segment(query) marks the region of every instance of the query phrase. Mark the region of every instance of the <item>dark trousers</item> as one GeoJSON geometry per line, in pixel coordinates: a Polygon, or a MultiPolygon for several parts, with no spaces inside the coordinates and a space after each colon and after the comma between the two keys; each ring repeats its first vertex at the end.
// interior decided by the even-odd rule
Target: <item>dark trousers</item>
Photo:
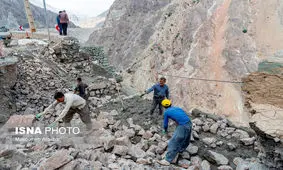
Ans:
{"type": "Polygon", "coordinates": [[[67,35],[67,29],[68,25],[69,24],[65,23],[60,24],[62,25],[63,35],[67,35]]]}
{"type": "Polygon", "coordinates": [[[157,106],[158,106],[159,110],[159,115],[162,115],[163,110],[162,107],[161,103],[164,98],[153,98],[152,108],[151,109],[150,114],[152,115],[154,112],[157,106]]]}
{"type": "Polygon", "coordinates": [[[87,129],[91,129],[92,128],[92,124],[90,115],[90,111],[88,105],[85,106],[85,107],[81,109],[77,109],[76,107],[76,109],[70,108],[70,109],[66,115],[63,119],[63,122],[69,126],[70,126],[70,123],[75,113],[78,113],[80,116],[80,118],[85,125],[86,123],[87,129]]]}
{"type": "Polygon", "coordinates": [[[58,24],[59,28],[59,34],[62,35],[63,30],[62,25],[63,24],[58,24]]]}
{"type": "Polygon", "coordinates": [[[171,163],[175,158],[177,154],[182,152],[186,150],[190,143],[191,132],[192,126],[191,122],[186,123],[188,124],[182,125],[178,125],[174,132],[173,136],[170,140],[168,144],[168,150],[166,154],[166,160],[171,163]]]}

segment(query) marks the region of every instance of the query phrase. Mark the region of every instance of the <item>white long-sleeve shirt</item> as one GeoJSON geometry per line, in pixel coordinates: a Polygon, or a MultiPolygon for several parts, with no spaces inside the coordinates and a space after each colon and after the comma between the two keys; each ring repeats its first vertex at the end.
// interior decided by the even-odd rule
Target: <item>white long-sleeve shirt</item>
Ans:
{"type": "MultiPolygon", "coordinates": [[[[79,95],[71,93],[68,93],[64,94],[64,101],[65,107],[62,112],[61,112],[59,116],[55,121],[56,122],[63,118],[66,115],[70,108],[74,109],[78,108],[79,109],[85,108],[84,107],[86,104],[86,100],[79,96],[79,95]]],[[[47,113],[50,109],[55,108],[58,103],[59,105],[59,103],[56,99],[49,107],[44,110],[43,115],[47,113]]]]}

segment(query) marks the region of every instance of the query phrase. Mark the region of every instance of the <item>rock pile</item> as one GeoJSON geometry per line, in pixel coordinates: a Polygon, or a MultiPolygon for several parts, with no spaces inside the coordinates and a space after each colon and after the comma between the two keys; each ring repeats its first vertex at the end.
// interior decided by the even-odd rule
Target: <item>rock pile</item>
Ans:
{"type": "Polygon", "coordinates": [[[91,47],[85,46],[87,47],[82,47],[82,49],[81,50],[86,53],[90,55],[91,57],[92,55],[93,60],[98,62],[100,65],[107,64],[108,62],[107,58],[104,53],[102,48],[100,47],[93,47],[89,46],[91,47]]]}
{"type": "Polygon", "coordinates": [[[45,63],[38,59],[34,58],[25,58],[18,63],[18,78],[14,88],[16,99],[17,112],[25,114],[33,114],[37,113],[41,111],[50,104],[53,99],[53,95],[55,91],[63,90],[64,87],[66,87],[66,83],[64,79],[60,77],[55,70],[51,68],[45,63]]]}
{"type": "Polygon", "coordinates": [[[70,37],[65,37],[60,43],[53,46],[36,46],[36,50],[31,46],[28,50],[13,54],[19,58],[18,71],[17,81],[13,88],[16,101],[17,114],[34,114],[40,112],[50,104],[53,99],[53,94],[57,91],[62,91],[66,92],[70,90],[72,91],[75,85],[75,81],[77,77],[82,77],[91,87],[89,91],[91,97],[105,98],[101,102],[97,102],[92,98],[93,108],[111,99],[110,96],[114,96],[119,88],[116,84],[115,80],[100,79],[97,77],[102,71],[106,76],[107,72],[98,65],[94,65],[87,54],[79,52],[79,45],[77,39],[70,37]],[[29,51],[29,49],[33,49],[33,51],[29,51]],[[95,82],[91,86],[91,82],[95,82]],[[99,86],[103,85],[103,87],[96,87],[99,86]],[[67,56],[68,59],[64,58],[67,56]],[[96,70],[100,69],[100,71],[96,70]]]}
{"type": "MultiPolygon", "coordinates": [[[[48,57],[36,56],[22,59],[18,66],[19,71],[18,80],[14,88],[18,113],[24,113],[24,116],[12,116],[0,131],[0,169],[14,169],[27,170],[36,168],[41,169],[77,170],[84,169],[158,169],[165,168],[180,169],[184,168],[191,169],[201,169],[205,170],[214,169],[224,170],[229,169],[282,169],[282,148],[279,141],[275,142],[262,143],[262,138],[256,134],[253,130],[236,126],[228,120],[224,118],[194,110],[191,115],[193,126],[190,146],[176,158],[176,162],[169,167],[161,166],[156,162],[164,157],[169,137],[173,135],[174,126],[171,121],[168,137],[161,134],[162,126],[162,116],[150,117],[148,113],[152,102],[136,96],[116,96],[122,87],[114,79],[98,78],[91,82],[88,89],[90,95],[88,103],[91,109],[91,114],[94,130],[88,134],[84,130],[85,126],[76,114],[71,123],[73,127],[81,128],[80,134],[51,134],[25,135],[17,134],[13,131],[16,126],[37,127],[43,128],[55,120],[56,116],[62,111],[63,105],[58,105],[52,114],[45,115],[42,121],[34,121],[35,113],[40,112],[52,102],[54,91],[61,90],[68,91],[70,77],[83,73],[90,77],[91,72],[87,72],[84,63],[88,63],[86,59],[79,61],[70,58],[71,63],[65,62],[58,63],[56,49],[50,53],[50,49],[43,55],[48,57]],[[78,63],[82,63],[81,68],[69,68],[78,63]]],[[[76,41],[70,41],[70,48],[76,41]]],[[[78,50],[75,45],[74,51],[78,50]]],[[[61,128],[60,122],[57,127],[61,128]]]]}
{"type": "MultiPolygon", "coordinates": [[[[134,122],[132,118],[126,118],[126,125],[120,120],[115,120],[116,116],[123,113],[116,110],[109,111],[111,112],[100,111],[97,117],[93,119],[94,131],[86,135],[78,135],[68,136],[64,135],[58,136],[59,140],[52,142],[37,142],[33,141],[23,142],[18,142],[15,149],[2,149],[0,152],[0,165],[8,169],[12,166],[21,167],[18,169],[46,168],[63,170],[72,169],[146,169],[154,169],[167,168],[156,163],[164,156],[169,138],[172,134],[172,128],[168,136],[162,136],[160,127],[156,124],[151,124],[151,128],[147,130],[134,122]],[[13,160],[13,157],[22,156],[17,160],[13,160]],[[14,161],[14,163],[9,165],[10,161],[14,161]]],[[[225,169],[251,169],[256,168],[260,170],[268,168],[262,164],[257,155],[262,153],[258,150],[261,146],[250,131],[246,131],[233,126],[225,119],[218,118],[214,119],[207,117],[207,115],[195,110],[192,116],[198,116],[193,119],[193,131],[191,139],[191,143],[187,150],[179,155],[176,163],[171,165],[171,168],[176,169],[186,168],[191,169],[217,169],[221,170],[225,169]],[[230,145],[236,146],[232,152],[230,145]],[[221,135],[227,132],[228,135],[224,137],[221,135]],[[209,127],[207,131],[206,126],[209,127]]],[[[83,126],[79,119],[77,118],[71,123],[78,127],[83,126]]],[[[133,98],[127,100],[135,100],[133,98]]]]}
{"type": "Polygon", "coordinates": [[[109,64],[108,58],[104,53],[102,48],[100,47],[82,47],[82,51],[90,55],[91,57],[92,55],[93,60],[96,62],[104,68],[109,72],[113,74],[114,74],[114,67],[109,64]]]}
{"type": "MultiPolygon", "coordinates": [[[[16,104],[17,112],[21,114],[35,114],[44,110],[53,100],[53,95],[56,91],[60,91],[67,92],[72,89],[71,85],[67,82],[67,78],[69,78],[59,74],[57,69],[51,68],[44,62],[39,59],[31,58],[33,59],[25,59],[20,62],[18,66],[19,72],[18,76],[18,80],[14,87],[14,92],[16,99],[16,104]]],[[[119,90],[121,89],[121,86],[118,82],[117,84],[115,79],[109,79],[101,77],[97,77],[93,82],[89,84],[88,92],[89,94],[90,106],[93,111],[97,107],[105,103],[110,101],[110,99],[116,98],[119,90]]],[[[56,117],[59,113],[57,114],[52,115],[56,117]]]]}
{"type": "Polygon", "coordinates": [[[102,73],[104,75],[108,77],[114,77],[120,79],[122,78],[116,74],[113,67],[109,64],[108,59],[104,54],[102,49],[98,47],[84,47],[80,48],[79,42],[76,38],[72,37],[64,37],[59,44],[51,45],[42,51],[43,57],[55,62],[60,68],[64,68],[65,72],[69,74],[71,78],[72,77],[77,77],[83,75],[88,75],[93,72],[98,72],[98,75],[102,73]]]}
{"type": "Polygon", "coordinates": [[[103,78],[101,79],[97,79],[97,81],[96,82],[89,85],[88,89],[90,97],[100,97],[108,95],[113,96],[117,96],[118,94],[118,90],[121,90],[121,85],[117,83],[115,79],[107,79],[103,78]]]}
{"type": "Polygon", "coordinates": [[[56,54],[57,58],[60,62],[67,62],[67,63],[80,61],[82,60],[79,55],[79,51],[80,47],[79,41],[76,38],[72,37],[64,37],[59,44],[58,44],[53,48],[55,49],[50,51],[53,53],[53,50],[57,55],[56,54]]]}
{"type": "Polygon", "coordinates": [[[0,123],[2,123],[8,120],[9,116],[13,114],[15,111],[15,107],[14,100],[12,96],[11,89],[16,81],[17,77],[17,62],[18,62],[17,58],[7,57],[3,58],[0,58],[0,99],[1,97],[0,104],[0,123]]]}

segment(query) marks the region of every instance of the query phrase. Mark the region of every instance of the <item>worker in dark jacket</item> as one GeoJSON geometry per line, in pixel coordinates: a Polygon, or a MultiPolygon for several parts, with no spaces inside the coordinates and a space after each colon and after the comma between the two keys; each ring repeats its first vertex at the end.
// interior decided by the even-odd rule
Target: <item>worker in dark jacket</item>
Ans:
{"type": "Polygon", "coordinates": [[[57,15],[56,19],[58,27],[59,27],[59,34],[62,35],[62,30],[63,32],[62,25],[60,22],[60,15],[62,12],[63,11],[59,11],[59,15],[57,15]]]}
{"type": "Polygon", "coordinates": [[[87,95],[86,89],[88,86],[87,84],[83,83],[81,78],[77,78],[77,86],[74,91],[75,94],[77,94],[86,100],[87,100],[88,96],[87,95]]]}
{"type": "Polygon", "coordinates": [[[166,134],[168,129],[168,123],[169,119],[170,119],[174,120],[177,125],[173,135],[168,144],[168,151],[167,151],[165,159],[161,161],[159,161],[160,164],[169,166],[173,161],[179,152],[180,153],[181,153],[186,150],[190,142],[191,133],[192,125],[191,121],[189,117],[184,110],[178,107],[175,107],[171,106],[171,101],[167,99],[166,99],[162,101],[162,106],[166,108],[164,115],[164,128],[163,133],[166,134]]]}
{"type": "Polygon", "coordinates": [[[161,103],[165,98],[169,99],[169,89],[167,85],[165,84],[166,82],[166,78],[162,77],[161,76],[159,83],[156,84],[149,89],[145,91],[145,92],[142,96],[151,92],[154,91],[152,107],[150,111],[150,114],[153,115],[154,111],[158,104],[159,110],[159,114],[162,115],[162,108],[161,103]]]}

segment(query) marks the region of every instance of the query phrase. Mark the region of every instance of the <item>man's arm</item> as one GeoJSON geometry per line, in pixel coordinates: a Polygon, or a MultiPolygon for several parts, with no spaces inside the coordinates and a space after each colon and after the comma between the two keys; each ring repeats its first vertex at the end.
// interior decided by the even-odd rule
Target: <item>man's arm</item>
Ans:
{"type": "Polygon", "coordinates": [[[84,88],[85,94],[88,94],[88,87],[89,87],[86,83],[85,86],[85,90],[84,88]]]}
{"type": "Polygon", "coordinates": [[[45,115],[50,109],[55,108],[58,103],[56,100],[55,100],[52,104],[47,107],[42,113],[41,116],[45,115]]]}
{"type": "Polygon", "coordinates": [[[66,13],[66,18],[69,25],[69,18],[67,14],[66,13]]]}
{"type": "Polygon", "coordinates": [[[168,118],[169,120],[167,112],[165,110],[164,116],[164,120],[163,124],[165,132],[167,132],[168,128],[168,118]]]}
{"type": "Polygon", "coordinates": [[[155,87],[155,85],[152,86],[152,87],[147,90],[146,91],[145,93],[147,94],[153,91],[155,87]]]}
{"type": "Polygon", "coordinates": [[[166,94],[166,98],[169,99],[169,89],[167,85],[166,94]]]}
{"type": "Polygon", "coordinates": [[[78,90],[79,92],[79,87],[77,85],[76,88],[74,90],[74,94],[77,94],[78,90]]]}
{"type": "Polygon", "coordinates": [[[57,122],[63,118],[65,117],[72,105],[72,101],[68,101],[65,106],[65,107],[59,116],[53,123],[57,122]]]}

